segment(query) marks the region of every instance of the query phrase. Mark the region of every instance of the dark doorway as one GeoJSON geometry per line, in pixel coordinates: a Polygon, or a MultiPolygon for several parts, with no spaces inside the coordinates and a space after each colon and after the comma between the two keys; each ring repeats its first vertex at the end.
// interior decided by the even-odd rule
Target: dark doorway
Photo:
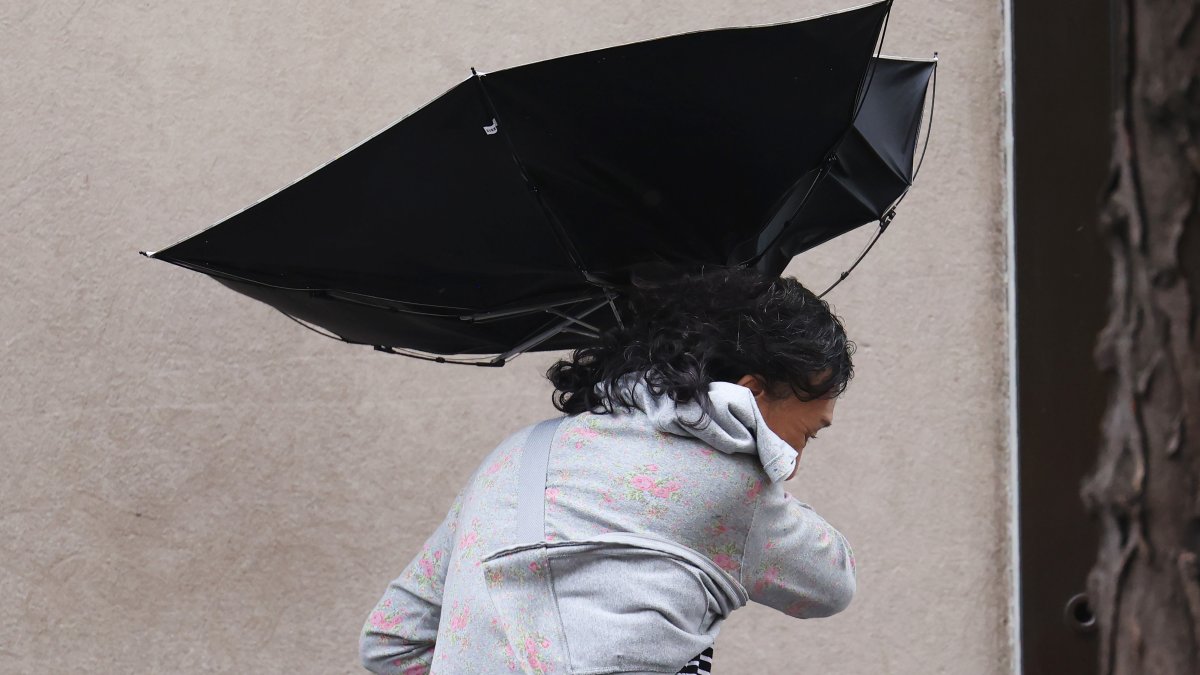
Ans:
{"type": "Polygon", "coordinates": [[[1107,386],[1093,362],[1093,347],[1104,320],[1109,292],[1110,264],[1096,229],[1100,194],[1107,175],[1110,118],[1109,19],[1107,4],[1076,0],[1013,0],[1015,227],[1018,408],[1022,673],[1026,675],[1092,675],[1097,667],[1095,634],[1088,630],[1089,609],[1084,598],[1071,599],[1085,590],[1086,576],[1096,555],[1096,533],[1082,506],[1078,487],[1095,459],[1107,386]]]}

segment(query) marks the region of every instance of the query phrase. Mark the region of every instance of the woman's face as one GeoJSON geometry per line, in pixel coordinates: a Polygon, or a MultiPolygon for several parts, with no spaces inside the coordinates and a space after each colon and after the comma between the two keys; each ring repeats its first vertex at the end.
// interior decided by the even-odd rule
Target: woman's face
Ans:
{"type": "MultiPolygon", "coordinates": [[[[736,383],[751,390],[769,429],[794,448],[801,456],[808,441],[817,437],[819,431],[831,425],[837,398],[821,398],[804,402],[789,390],[787,398],[776,398],[766,391],[763,379],[754,375],[745,375],[736,383]]],[[[788,480],[795,476],[797,470],[793,471],[788,480]]],[[[798,456],[796,466],[798,470],[800,457],[798,456]]]]}

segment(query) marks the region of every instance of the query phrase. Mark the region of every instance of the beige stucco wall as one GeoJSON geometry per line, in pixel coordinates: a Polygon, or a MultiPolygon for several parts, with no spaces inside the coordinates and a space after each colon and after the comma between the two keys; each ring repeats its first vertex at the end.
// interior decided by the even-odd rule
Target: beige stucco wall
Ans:
{"type": "MultiPolygon", "coordinates": [[[[494,444],[519,426],[554,415],[543,373],[555,355],[526,354],[501,371],[431,364],[328,341],[198,274],[140,257],[136,250],[162,248],[295,179],[466,77],[470,66],[493,70],[546,57],[695,29],[794,19],[847,6],[849,0],[521,2],[118,2],[0,2],[0,349],[0,672],[357,673],[357,631],[381,592],[443,515],[455,491],[494,444]]],[[[941,57],[935,132],[923,172],[892,229],[854,275],[830,296],[859,345],[858,376],[838,408],[837,423],[806,451],[801,475],[788,486],[848,535],[859,558],[860,590],[849,611],[828,620],[800,622],[759,606],[742,609],[727,622],[716,646],[715,673],[1003,673],[1010,672],[1005,204],[1002,5],[999,0],[898,0],[884,53],[941,57]]],[[[794,261],[789,273],[822,288],[853,258],[870,233],[865,229],[794,261]]]]}

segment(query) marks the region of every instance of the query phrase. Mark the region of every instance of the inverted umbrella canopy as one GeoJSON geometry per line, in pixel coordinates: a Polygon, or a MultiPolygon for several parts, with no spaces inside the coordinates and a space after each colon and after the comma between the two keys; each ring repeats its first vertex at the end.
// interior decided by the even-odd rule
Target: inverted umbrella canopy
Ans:
{"type": "Polygon", "coordinates": [[[276,194],[185,240],[146,255],[208,274],[221,283],[345,341],[411,355],[499,355],[473,363],[499,366],[518,352],[577,348],[620,320],[621,290],[640,266],[665,263],[682,269],[753,264],[776,276],[794,255],[863,224],[883,219],[912,184],[914,151],[933,62],[876,57],[875,53],[891,4],[889,0],[816,18],[768,26],[695,32],[573,55],[471,77],[414,113],[276,194]]]}

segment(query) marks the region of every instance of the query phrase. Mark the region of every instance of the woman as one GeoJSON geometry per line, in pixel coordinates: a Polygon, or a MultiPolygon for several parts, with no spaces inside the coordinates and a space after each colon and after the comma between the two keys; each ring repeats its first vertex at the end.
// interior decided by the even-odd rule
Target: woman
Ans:
{"type": "Polygon", "coordinates": [[[568,415],[518,430],[491,452],[457,496],[445,520],[386,592],[364,625],[359,647],[364,666],[377,673],[636,673],[709,672],[713,641],[728,614],[752,599],[796,618],[827,617],[847,607],[855,590],[854,558],[846,539],[805,504],[791,498],[781,484],[795,475],[801,452],[832,419],[836,402],[851,378],[853,345],[826,304],[792,278],[767,279],[752,270],[734,267],[666,283],[637,282],[623,313],[627,324],[549,368],[557,408],[568,415]]]}

